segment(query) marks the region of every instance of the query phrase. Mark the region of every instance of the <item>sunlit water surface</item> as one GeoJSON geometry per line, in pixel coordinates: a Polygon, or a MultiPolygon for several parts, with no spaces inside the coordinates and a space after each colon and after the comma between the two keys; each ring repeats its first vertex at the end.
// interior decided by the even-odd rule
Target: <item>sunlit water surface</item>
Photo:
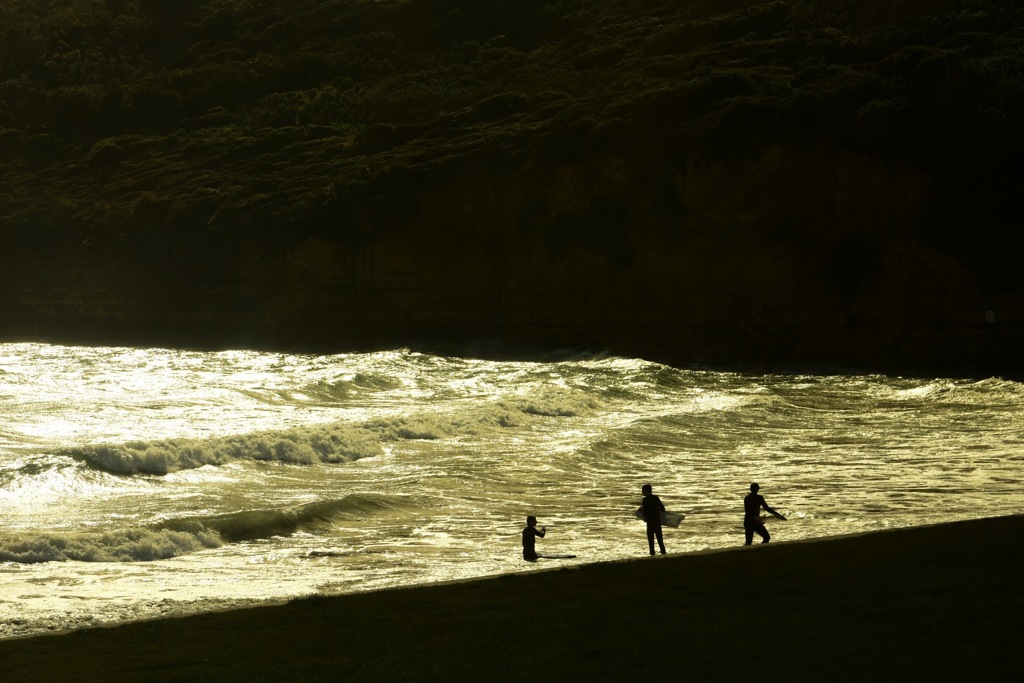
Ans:
{"type": "Polygon", "coordinates": [[[673,368],[637,359],[567,355],[529,362],[501,362],[396,351],[326,356],[0,344],[0,637],[207,610],[318,593],[333,594],[538,569],[547,566],[642,557],[647,553],[643,524],[633,516],[645,481],[687,520],[665,536],[672,554],[741,545],[742,498],[752,480],[789,522],[768,521],[775,540],[783,541],[1023,512],[1024,386],[997,378],[979,381],[797,373],[762,375],[673,368]],[[549,529],[538,550],[578,557],[529,565],[520,558],[519,532],[531,512],[549,529]]]}

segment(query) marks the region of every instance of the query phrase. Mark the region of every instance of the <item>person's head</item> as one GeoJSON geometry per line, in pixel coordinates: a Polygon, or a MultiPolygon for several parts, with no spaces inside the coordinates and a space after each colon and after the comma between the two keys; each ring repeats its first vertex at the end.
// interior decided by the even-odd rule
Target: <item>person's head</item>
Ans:
{"type": "Polygon", "coordinates": [[[535,526],[537,522],[537,518],[533,515],[529,515],[527,518],[527,525],[530,526],[535,526]]]}
{"type": "Polygon", "coordinates": [[[750,488],[751,492],[755,493],[760,489],[759,484],[755,483],[750,483],[750,488]]]}
{"type": "Polygon", "coordinates": [[[650,484],[644,484],[642,487],[642,492],[644,495],[648,495],[652,494],[652,485],[650,484]]]}

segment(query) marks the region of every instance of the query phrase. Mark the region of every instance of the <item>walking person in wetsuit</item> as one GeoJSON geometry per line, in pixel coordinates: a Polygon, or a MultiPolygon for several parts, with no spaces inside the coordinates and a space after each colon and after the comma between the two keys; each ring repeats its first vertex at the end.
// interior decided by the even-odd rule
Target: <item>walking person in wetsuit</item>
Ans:
{"type": "Polygon", "coordinates": [[[527,526],[522,530],[523,559],[532,562],[537,560],[538,556],[535,549],[535,541],[537,537],[543,538],[546,533],[546,527],[540,527],[539,531],[536,526],[537,518],[531,514],[527,518],[527,526]]]}
{"type": "Polygon", "coordinates": [[[771,536],[760,520],[760,512],[762,508],[770,514],[779,519],[785,521],[786,517],[778,513],[767,504],[763,496],[758,493],[760,486],[756,483],[751,483],[750,492],[744,499],[744,517],[745,545],[751,545],[755,532],[763,539],[761,543],[768,543],[771,536]]]}
{"type": "Polygon", "coordinates": [[[663,538],[661,514],[666,509],[659,497],[653,494],[651,484],[646,484],[642,486],[643,499],[641,508],[646,527],[650,555],[655,555],[654,544],[654,539],[657,538],[661,554],[667,554],[663,538]]]}

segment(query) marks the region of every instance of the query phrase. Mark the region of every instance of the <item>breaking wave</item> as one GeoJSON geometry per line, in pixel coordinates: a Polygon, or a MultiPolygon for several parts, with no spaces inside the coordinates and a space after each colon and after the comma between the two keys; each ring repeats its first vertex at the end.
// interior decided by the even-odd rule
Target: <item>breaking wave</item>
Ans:
{"type": "Polygon", "coordinates": [[[401,508],[401,501],[353,495],[341,499],[317,502],[287,508],[254,510],[226,514],[172,519],[144,527],[93,533],[85,532],[63,534],[49,533],[25,535],[4,539],[0,544],[0,561],[27,564],[61,561],[100,562],[144,562],[166,559],[232,543],[284,536],[330,524],[338,518],[359,516],[401,508]]]}
{"type": "Polygon", "coordinates": [[[587,414],[598,406],[597,401],[582,391],[566,390],[544,392],[470,407],[462,412],[448,413],[422,413],[379,418],[360,425],[337,423],[204,439],[172,439],[93,444],[68,448],[62,453],[99,469],[116,474],[162,474],[209,465],[220,465],[239,459],[274,461],[303,465],[322,463],[341,463],[383,454],[383,443],[401,440],[436,440],[462,435],[479,435],[519,425],[530,419],[574,417],[587,414]]]}
{"type": "Polygon", "coordinates": [[[67,449],[66,454],[103,470],[119,474],[132,474],[136,473],[159,474],[211,465],[220,465],[238,459],[270,460],[301,464],[345,462],[380,454],[382,450],[380,441],[364,429],[343,424],[328,425],[205,439],[172,439],[149,442],[137,441],[115,444],[96,444],[67,449]]]}
{"type": "Polygon", "coordinates": [[[139,529],[94,533],[52,534],[37,534],[7,539],[0,543],[0,562],[13,562],[27,564],[56,561],[117,562],[149,561],[165,559],[222,545],[220,538],[213,532],[194,533],[164,529],[139,529]]]}
{"type": "Polygon", "coordinates": [[[381,497],[352,495],[339,499],[315,502],[299,506],[244,511],[220,515],[180,518],[159,523],[160,530],[188,533],[200,537],[206,534],[214,534],[224,542],[231,543],[281,536],[287,536],[300,531],[310,531],[322,526],[331,524],[337,519],[345,517],[356,517],[376,512],[391,510],[400,507],[397,502],[381,497]]]}

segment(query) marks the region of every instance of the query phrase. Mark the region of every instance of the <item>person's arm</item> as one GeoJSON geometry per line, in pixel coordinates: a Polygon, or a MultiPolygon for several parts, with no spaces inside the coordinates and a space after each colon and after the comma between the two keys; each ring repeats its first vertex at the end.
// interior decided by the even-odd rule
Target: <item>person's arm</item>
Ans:
{"type": "Polygon", "coordinates": [[[546,535],[546,528],[545,526],[541,526],[538,530],[534,530],[536,531],[536,535],[542,538],[546,535]]]}
{"type": "Polygon", "coordinates": [[[783,521],[786,521],[786,517],[777,512],[773,509],[762,499],[762,505],[766,511],[775,517],[783,521]]]}
{"type": "Polygon", "coordinates": [[[667,511],[659,496],[658,500],[658,504],[661,512],[667,511]]]}

